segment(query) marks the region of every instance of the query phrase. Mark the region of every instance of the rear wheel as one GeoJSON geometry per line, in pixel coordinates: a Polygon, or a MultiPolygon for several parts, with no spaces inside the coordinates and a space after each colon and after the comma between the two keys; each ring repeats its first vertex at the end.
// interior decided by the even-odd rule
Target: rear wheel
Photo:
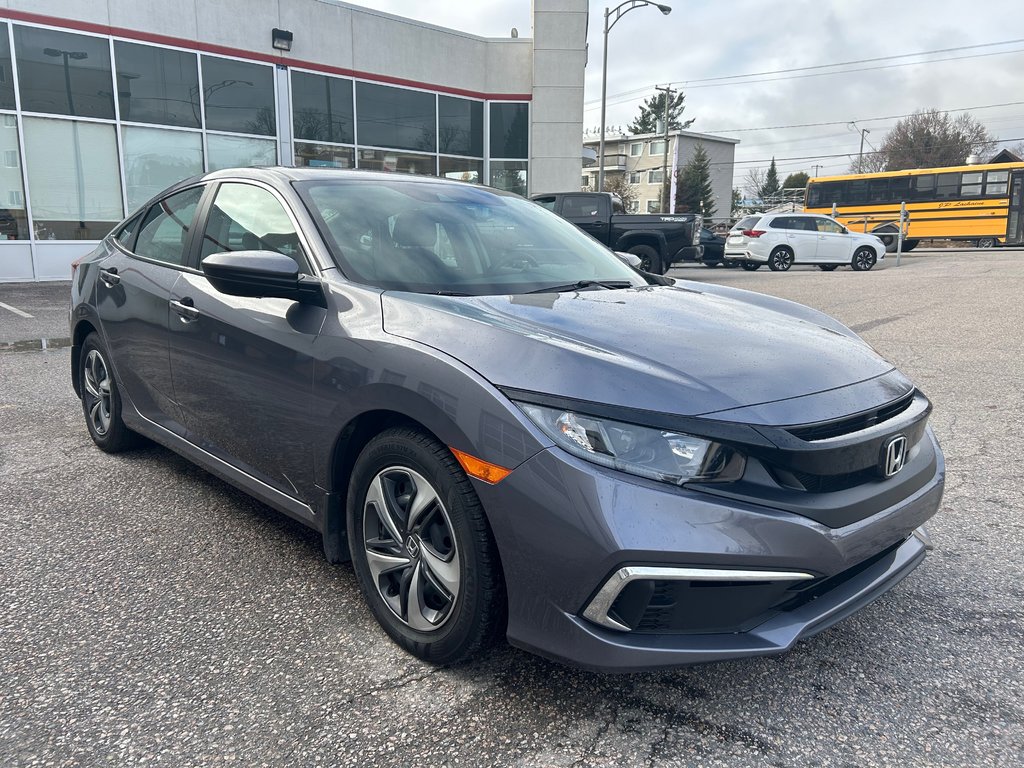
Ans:
{"type": "Polygon", "coordinates": [[[755,271],[759,269],[762,263],[747,261],[742,262],[742,268],[747,271],[755,271]]]}
{"type": "Polygon", "coordinates": [[[831,264],[829,265],[818,265],[819,269],[824,272],[830,272],[836,270],[838,265],[831,264]]]}
{"type": "Polygon", "coordinates": [[[997,243],[996,238],[989,237],[985,238],[980,238],[977,242],[977,247],[987,249],[996,247],[997,243]]]}
{"type": "Polygon", "coordinates": [[[887,253],[893,253],[897,250],[898,240],[898,230],[893,225],[886,225],[872,231],[872,234],[876,235],[883,243],[887,253]]]}
{"type": "Polygon", "coordinates": [[[136,447],[140,441],[140,436],[127,428],[122,419],[122,406],[117,384],[109,360],[109,355],[96,332],[89,334],[83,342],[79,366],[79,377],[83,410],[90,435],[97,446],[105,452],[116,453],[136,447]]]}
{"type": "Polygon", "coordinates": [[[348,499],[348,532],[354,568],[365,598],[378,622],[396,643],[415,656],[436,664],[454,664],[473,656],[493,640],[503,625],[505,596],[497,550],[480,503],[472,486],[449,449],[428,435],[409,428],[393,428],[372,439],[362,451],[353,470],[348,499]]]}
{"type": "Polygon", "coordinates": [[[916,239],[908,239],[903,242],[902,250],[904,253],[909,252],[913,250],[919,245],[920,240],[916,239]]]}
{"type": "Polygon", "coordinates": [[[628,252],[637,256],[642,260],[639,269],[642,271],[660,275],[665,273],[665,269],[660,256],[653,247],[645,245],[636,245],[627,250],[628,252]]]}
{"type": "Polygon", "coordinates": [[[790,269],[794,261],[794,253],[787,247],[778,247],[770,253],[768,264],[771,271],[786,271],[790,269]]]}
{"type": "Polygon", "coordinates": [[[877,256],[873,249],[866,246],[862,246],[855,252],[851,261],[851,267],[856,271],[868,271],[874,266],[877,260],[877,256]]]}

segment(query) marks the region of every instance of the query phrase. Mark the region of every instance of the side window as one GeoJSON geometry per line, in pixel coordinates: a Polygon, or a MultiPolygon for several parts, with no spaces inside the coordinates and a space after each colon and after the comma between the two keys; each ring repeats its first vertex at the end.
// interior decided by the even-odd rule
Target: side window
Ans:
{"type": "Polygon", "coordinates": [[[274,251],[292,257],[298,264],[301,272],[309,273],[296,231],[284,207],[272,193],[265,189],[249,184],[229,182],[221,184],[211,207],[202,241],[201,258],[220,252],[248,250],[274,251]]]}
{"type": "Polygon", "coordinates": [[[139,213],[123,225],[113,237],[116,241],[128,250],[132,250],[141,220],[144,213],[139,213]]]}
{"type": "Polygon", "coordinates": [[[184,265],[186,258],[187,235],[203,192],[203,187],[195,187],[170,196],[153,205],[142,220],[133,252],[137,255],[173,265],[184,265]]]}
{"type": "Polygon", "coordinates": [[[792,229],[796,228],[793,223],[793,217],[780,216],[773,219],[768,226],[773,229],[792,229]]]}
{"type": "Polygon", "coordinates": [[[534,202],[543,207],[551,211],[554,211],[556,204],[556,196],[546,196],[544,197],[534,198],[534,202]]]}
{"type": "Polygon", "coordinates": [[[562,210],[562,216],[565,218],[596,218],[599,214],[600,206],[597,198],[590,196],[566,196],[563,201],[562,210]]]}
{"type": "Polygon", "coordinates": [[[939,199],[949,199],[958,197],[960,181],[960,173],[944,173],[937,176],[937,184],[936,197],[939,199]]]}
{"type": "Polygon", "coordinates": [[[1007,184],[1009,176],[1009,171],[988,171],[986,175],[985,195],[996,195],[1005,196],[1007,193],[1007,184]]]}
{"type": "Polygon", "coordinates": [[[836,222],[829,219],[817,218],[813,220],[817,227],[817,231],[825,233],[831,233],[838,234],[842,232],[842,227],[836,222]]]}

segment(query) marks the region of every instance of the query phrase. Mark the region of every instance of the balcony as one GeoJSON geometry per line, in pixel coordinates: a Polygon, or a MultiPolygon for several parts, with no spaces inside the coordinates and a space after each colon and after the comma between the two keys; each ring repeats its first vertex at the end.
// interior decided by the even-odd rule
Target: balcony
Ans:
{"type": "Polygon", "coordinates": [[[604,161],[603,165],[605,171],[626,171],[627,155],[623,154],[606,154],[604,157],[604,161]]]}

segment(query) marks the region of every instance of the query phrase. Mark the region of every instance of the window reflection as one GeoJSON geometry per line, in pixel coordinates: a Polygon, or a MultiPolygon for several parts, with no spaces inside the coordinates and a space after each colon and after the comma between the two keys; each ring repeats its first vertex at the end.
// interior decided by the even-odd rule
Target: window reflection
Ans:
{"type": "Polygon", "coordinates": [[[0,240],[16,240],[28,238],[28,231],[22,182],[21,167],[19,156],[17,125],[13,115],[3,115],[0,119],[0,180],[0,240]]]}
{"type": "Polygon", "coordinates": [[[439,161],[440,165],[440,176],[450,179],[475,183],[480,183],[482,178],[483,162],[479,160],[440,157],[439,161]]]}
{"type": "Polygon", "coordinates": [[[203,55],[202,60],[203,94],[205,101],[207,129],[270,136],[276,135],[275,99],[273,81],[273,69],[269,66],[203,55]]]}
{"type": "Polygon", "coordinates": [[[113,96],[108,39],[93,37],[45,29],[15,25],[14,32],[22,110],[26,111],[110,119],[114,118],[113,96]]]}
{"type": "Polygon", "coordinates": [[[0,109],[15,109],[14,80],[12,75],[11,56],[7,24],[0,24],[0,76],[0,109]]]}
{"type": "Polygon", "coordinates": [[[528,134],[529,128],[528,105],[523,103],[491,103],[490,108],[490,156],[498,158],[528,158],[528,134]]]}
{"type": "Polygon", "coordinates": [[[525,196],[527,192],[527,173],[528,163],[524,161],[492,161],[490,165],[490,186],[525,196]]]}
{"type": "Polygon", "coordinates": [[[359,82],[357,88],[358,142],[363,145],[436,152],[436,131],[435,94],[359,82]]]}
{"type": "Polygon", "coordinates": [[[196,54],[115,40],[115,50],[118,98],[121,119],[125,121],[151,123],[196,128],[200,127],[198,71],[196,54]]]}
{"type": "Polygon", "coordinates": [[[421,155],[385,150],[359,150],[359,168],[366,170],[375,170],[413,174],[436,176],[436,157],[432,155],[421,155]]]}
{"type": "Polygon", "coordinates": [[[354,167],[354,149],[350,147],[339,147],[330,145],[298,142],[295,146],[295,162],[296,166],[350,168],[354,167]]]}
{"type": "Polygon", "coordinates": [[[446,96],[438,96],[438,151],[443,154],[469,155],[478,157],[483,155],[483,103],[474,101],[446,96]]]}
{"type": "Polygon", "coordinates": [[[123,130],[124,156],[124,171],[129,211],[134,209],[171,185],[188,177],[203,173],[202,139],[199,133],[127,126],[123,130]]]}
{"type": "Polygon", "coordinates": [[[210,171],[233,167],[260,166],[275,165],[277,161],[276,142],[268,139],[214,135],[208,135],[207,140],[207,147],[209,155],[208,164],[210,171]]]}
{"type": "Polygon", "coordinates": [[[337,143],[354,143],[352,88],[352,82],[346,79],[293,71],[291,78],[294,134],[296,138],[337,143]]]}

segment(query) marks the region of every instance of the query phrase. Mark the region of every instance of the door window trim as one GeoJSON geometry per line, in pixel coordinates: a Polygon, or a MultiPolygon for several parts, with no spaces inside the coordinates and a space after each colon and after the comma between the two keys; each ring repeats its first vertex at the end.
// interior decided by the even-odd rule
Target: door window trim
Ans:
{"type": "Polygon", "coordinates": [[[191,265],[197,223],[204,212],[204,208],[210,191],[208,182],[203,181],[178,188],[152,202],[126,219],[114,232],[118,232],[133,219],[138,217],[141,223],[152,208],[171,197],[198,187],[203,189],[190,225],[184,248],[185,257],[182,264],[174,264],[138,254],[134,250],[139,232],[137,228],[132,237],[132,248],[130,249],[116,239],[113,234],[109,235],[109,241],[118,250],[128,257],[150,264],[180,271],[197,272],[191,265]]]}

